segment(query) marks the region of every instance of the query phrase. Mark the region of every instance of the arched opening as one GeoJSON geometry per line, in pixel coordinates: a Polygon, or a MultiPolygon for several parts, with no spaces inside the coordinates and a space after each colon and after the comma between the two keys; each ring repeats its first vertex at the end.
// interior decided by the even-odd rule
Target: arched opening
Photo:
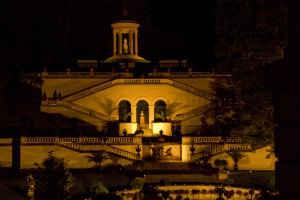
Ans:
{"type": "Polygon", "coordinates": [[[137,116],[136,114],[137,119],[136,120],[138,124],[141,124],[141,118],[144,117],[144,120],[145,128],[148,123],[149,125],[149,104],[144,100],[140,100],[139,102],[138,100],[137,107],[137,116]],[[140,115],[143,114],[143,116],[140,115]]]}
{"type": "Polygon", "coordinates": [[[154,121],[157,122],[162,122],[166,121],[166,116],[167,118],[166,113],[167,109],[166,106],[167,106],[165,102],[163,100],[159,100],[155,102],[154,107],[155,105],[154,110],[154,121]]]}
{"type": "Polygon", "coordinates": [[[123,100],[119,103],[119,122],[131,122],[131,114],[132,116],[131,109],[131,105],[129,101],[123,100]]]}

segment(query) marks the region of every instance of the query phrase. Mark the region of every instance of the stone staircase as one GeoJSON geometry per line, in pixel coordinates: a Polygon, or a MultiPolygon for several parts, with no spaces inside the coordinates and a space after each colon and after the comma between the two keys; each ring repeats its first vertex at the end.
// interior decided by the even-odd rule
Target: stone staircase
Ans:
{"type": "Polygon", "coordinates": [[[111,154],[130,160],[137,160],[140,158],[138,154],[131,153],[131,152],[114,147],[104,144],[85,144],[77,143],[70,141],[65,140],[60,140],[57,144],[64,147],[80,152],[93,152],[101,150],[103,150],[111,154]]]}
{"type": "Polygon", "coordinates": [[[207,158],[226,152],[233,150],[246,151],[251,151],[253,150],[250,144],[233,144],[228,143],[224,144],[218,144],[212,145],[201,151],[190,155],[192,157],[194,161],[199,160],[206,158],[207,158]]]}
{"type": "Polygon", "coordinates": [[[210,100],[216,99],[216,97],[215,96],[211,94],[201,90],[170,79],[114,79],[103,83],[97,84],[88,88],[78,91],[75,92],[66,96],[63,96],[62,99],[66,101],[72,101],[92,94],[119,84],[166,84],[179,89],[210,100]]]}
{"type": "Polygon", "coordinates": [[[90,152],[91,153],[96,151],[103,150],[111,154],[130,160],[139,160],[140,158],[139,154],[137,154],[121,149],[112,146],[105,143],[131,144],[132,144],[132,139],[131,137],[109,138],[109,141],[105,141],[104,142],[102,138],[82,138],[84,139],[76,138],[67,138],[45,137],[27,137],[29,138],[25,138],[24,144],[30,145],[34,145],[38,144],[40,145],[44,144],[49,145],[57,145],[82,153],[86,153],[90,152]],[[115,143],[114,139],[116,139],[115,143]]]}

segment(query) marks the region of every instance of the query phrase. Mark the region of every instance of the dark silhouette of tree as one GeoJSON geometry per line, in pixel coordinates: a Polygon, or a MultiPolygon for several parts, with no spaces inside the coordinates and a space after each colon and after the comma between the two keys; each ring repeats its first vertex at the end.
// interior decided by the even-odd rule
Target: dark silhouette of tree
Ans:
{"type": "Polygon", "coordinates": [[[71,191],[74,185],[73,181],[73,177],[66,165],[67,165],[63,158],[58,158],[54,156],[52,151],[50,151],[47,158],[43,162],[41,166],[36,163],[34,164],[38,167],[33,175],[35,183],[34,199],[39,200],[54,200],[52,199],[61,200],[66,200],[71,198],[71,191]]]}
{"type": "Polygon", "coordinates": [[[95,152],[90,156],[86,156],[86,157],[88,160],[88,162],[93,162],[97,168],[101,169],[103,168],[102,163],[105,161],[110,159],[110,155],[104,150],[100,150],[95,152]]]}
{"type": "Polygon", "coordinates": [[[237,164],[239,161],[240,160],[248,155],[243,155],[245,154],[238,150],[232,150],[228,152],[226,152],[229,156],[234,162],[234,170],[237,171],[238,169],[238,164],[237,164]]]}
{"type": "Polygon", "coordinates": [[[241,136],[245,138],[245,142],[249,142],[249,137],[255,136],[260,139],[252,139],[255,148],[269,145],[273,146],[274,138],[274,128],[276,125],[273,120],[273,97],[264,80],[264,72],[268,65],[278,60],[283,58],[283,50],[287,44],[287,35],[286,31],[287,11],[286,6],[282,0],[268,1],[257,0],[251,1],[242,1],[227,0],[223,1],[219,1],[216,10],[216,30],[217,42],[215,46],[215,54],[219,61],[219,66],[218,71],[231,73],[232,77],[225,80],[218,80],[212,86],[216,92],[217,96],[222,100],[214,115],[230,128],[229,133],[233,136],[241,136]]]}

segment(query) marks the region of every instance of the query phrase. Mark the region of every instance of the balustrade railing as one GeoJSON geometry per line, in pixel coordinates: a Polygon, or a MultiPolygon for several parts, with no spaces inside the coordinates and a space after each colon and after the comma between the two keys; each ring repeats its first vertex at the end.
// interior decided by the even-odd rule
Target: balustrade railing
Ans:
{"type": "Polygon", "coordinates": [[[90,116],[95,118],[100,119],[107,121],[114,121],[117,119],[112,117],[95,111],[82,106],[65,101],[61,100],[55,100],[50,99],[46,100],[42,100],[41,103],[42,106],[61,106],[66,107],[68,108],[76,111],[90,116]]]}
{"type": "Polygon", "coordinates": [[[90,152],[100,150],[104,150],[111,153],[116,154],[125,158],[130,159],[138,159],[138,158],[137,154],[124,150],[114,147],[107,145],[110,144],[132,144],[133,142],[133,138],[131,137],[109,137],[105,139],[97,138],[68,138],[48,137],[27,137],[22,139],[23,143],[24,144],[37,145],[41,145],[45,144],[49,145],[51,144],[60,145],[77,151],[86,152],[90,152]]]}
{"type": "Polygon", "coordinates": [[[200,143],[218,143],[222,141],[222,138],[220,137],[191,137],[191,143],[195,144],[200,143]]]}
{"type": "Polygon", "coordinates": [[[113,78],[114,74],[111,72],[43,72],[42,75],[42,77],[55,78],[87,78],[92,77],[92,78],[96,77],[101,78],[113,78]]]}
{"type": "Polygon", "coordinates": [[[116,154],[123,157],[128,159],[132,159],[134,160],[138,159],[138,155],[121,149],[113,147],[106,145],[95,145],[90,144],[86,145],[80,145],[79,149],[78,150],[82,151],[86,151],[90,152],[91,151],[95,151],[104,150],[111,153],[116,154]]]}
{"type": "MultiPolygon", "coordinates": [[[[101,78],[113,78],[116,74],[112,72],[43,72],[41,77],[56,78],[65,78],[69,77],[80,78],[98,77],[101,78]]],[[[168,74],[168,77],[173,78],[220,78],[224,78],[232,76],[229,74],[220,74],[212,72],[167,72],[169,73],[161,72],[156,72],[155,74],[159,76],[159,75],[164,74],[164,75],[168,74]]],[[[21,75],[24,77],[29,77],[33,75],[34,74],[34,76],[39,73],[25,73],[21,75]],[[31,75],[26,75],[29,74],[31,75]]],[[[152,74],[154,73],[149,73],[152,74]]]]}
{"type": "Polygon", "coordinates": [[[109,144],[132,144],[133,142],[133,137],[108,137],[106,138],[82,138],[80,141],[80,143],[85,144],[104,144],[102,143],[109,144]]]}
{"type": "Polygon", "coordinates": [[[251,145],[249,144],[214,144],[216,145],[212,145],[204,149],[197,153],[192,154],[195,161],[199,159],[213,156],[224,152],[233,150],[246,151],[251,151],[252,149],[251,145]]]}
{"type": "Polygon", "coordinates": [[[232,75],[228,74],[217,74],[213,72],[171,72],[170,75],[171,78],[185,78],[189,77],[194,78],[210,78],[210,77],[212,78],[221,77],[219,78],[224,77],[229,77],[232,75]]]}
{"type": "Polygon", "coordinates": [[[177,88],[185,91],[202,97],[210,100],[215,99],[215,96],[213,95],[200,90],[189,86],[175,81],[173,81],[172,85],[177,88]]]}
{"type": "Polygon", "coordinates": [[[24,144],[53,144],[60,143],[58,144],[65,143],[69,143],[88,144],[132,144],[135,142],[134,141],[133,137],[104,137],[106,138],[100,137],[66,137],[62,138],[58,137],[25,137],[23,138],[22,139],[24,144]]]}
{"type": "Polygon", "coordinates": [[[117,79],[96,85],[89,88],[63,97],[63,99],[68,100],[75,100],[89,95],[97,92],[111,87],[118,84],[168,84],[172,86],[177,88],[202,97],[211,100],[216,98],[212,95],[203,91],[184,84],[168,79],[131,79],[125,78],[127,79],[117,79]]]}
{"type": "Polygon", "coordinates": [[[21,75],[20,73],[20,78],[23,79],[33,78],[37,78],[41,77],[41,73],[22,73],[21,75]]]}
{"type": "Polygon", "coordinates": [[[229,144],[233,143],[237,143],[241,142],[240,138],[238,137],[227,137],[217,136],[215,137],[191,137],[190,140],[192,144],[203,143],[225,143],[229,144]]]}
{"type": "Polygon", "coordinates": [[[212,104],[208,104],[195,109],[191,111],[175,117],[172,117],[172,121],[181,121],[195,116],[203,113],[216,107],[218,105],[214,103],[210,103],[212,104]]]}
{"type": "Polygon", "coordinates": [[[92,87],[88,89],[82,90],[84,91],[76,92],[75,94],[71,94],[70,96],[72,101],[89,95],[97,92],[108,88],[112,86],[113,85],[112,81],[108,81],[110,82],[103,83],[99,85],[92,87]]]}
{"type": "Polygon", "coordinates": [[[24,139],[23,137],[21,141],[25,144],[52,144],[56,143],[56,138],[54,137],[25,137],[24,139]]]}

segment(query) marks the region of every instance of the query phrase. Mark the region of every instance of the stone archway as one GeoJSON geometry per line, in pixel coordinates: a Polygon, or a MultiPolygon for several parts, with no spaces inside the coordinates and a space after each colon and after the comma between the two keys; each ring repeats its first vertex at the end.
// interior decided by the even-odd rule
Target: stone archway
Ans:
{"type": "Polygon", "coordinates": [[[131,110],[131,106],[130,102],[126,100],[121,100],[123,101],[120,101],[118,105],[119,107],[119,121],[122,122],[131,122],[131,114],[132,116],[131,110]]]}
{"type": "Polygon", "coordinates": [[[144,128],[148,128],[149,126],[149,105],[147,101],[143,100],[139,100],[136,105],[136,122],[138,123],[140,127],[144,128]]]}
{"type": "Polygon", "coordinates": [[[157,100],[154,105],[154,122],[162,122],[166,121],[166,116],[167,118],[166,113],[167,109],[166,107],[167,105],[165,101],[161,100],[157,100]]]}

